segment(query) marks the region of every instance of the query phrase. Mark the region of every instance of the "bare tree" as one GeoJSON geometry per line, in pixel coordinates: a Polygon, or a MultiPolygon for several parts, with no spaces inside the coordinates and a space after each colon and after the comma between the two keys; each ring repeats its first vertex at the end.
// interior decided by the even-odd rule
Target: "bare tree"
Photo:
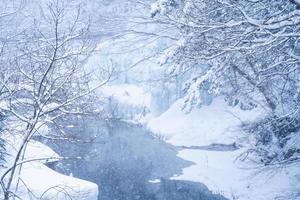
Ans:
{"type": "Polygon", "coordinates": [[[90,73],[84,68],[86,61],[93,51],[96,45],[89,39],[90,26],[88,18],[82,18],[81,5],[72,1],[54,0],[47,2],[34,2],[27,7],[25,7],[19,15],[25,17],[24,24],[20,27],[21,31],[14,39],[15,40],[7,45],[6,58],[10,56],[10,59],[3,58],[1,65],[0,86],[1,84],[1,111],[5,112],[11,122],[21,127],[20,130],[11,125],[8,130],[13,134],[20,134],[21,141],[14,156],[13,164],[1,178],[1,185],[4,192],[4,199],[7,200],[15,196],[23,162],[24,157],[28,143],[37,133],[41,134],[42,128],[52,123],[59,118],[69,114],[88,112],[87,107],[82,105],[87,104],[91,100],[90,96],[94,90],[100,87],[108,81],[111,76],[111,71],[104,72],[104,76],[103,82],[93,88],[89,84],[90,73]]]}

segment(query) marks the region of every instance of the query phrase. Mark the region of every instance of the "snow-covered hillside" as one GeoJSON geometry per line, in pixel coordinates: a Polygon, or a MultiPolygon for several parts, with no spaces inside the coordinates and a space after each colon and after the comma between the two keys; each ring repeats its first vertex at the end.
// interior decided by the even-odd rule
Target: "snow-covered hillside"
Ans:
{"type": "Polygon", "coordinates": [[[221,194],[230,199],[235,200],[272,200],[279,196],[283,196],[292,190],[298,182],[295,176],[297,171],[297,167],[290,167],[276,170],[267,168],[255,168],[258,166],[243,163],[236,158],[246,150],[246,142],[249,138],[242,134],[239,126],[243,122],[252,121],[262,116],[259,109],[247,111],[240,110],[238,107],[231,107],[226,104],[222,98],[216,98],[211,105],[192,110],[190,113],[185,113],[182,109],[182,100],[178,100],[171,108],[160,116],[151,120],[148,125],[149,129],[165,138],[170,143],[181,148],[178,154],[179,157],[194,163],[192,166],[183,169],[182,174],[174,175],[171,179],[184,180],[188,180],[203,183],[216,193],[221,194]],[[221,150],[214,147],[220,145],[231,145],[237,147],[232,149],[227,149],[221,150]]]}

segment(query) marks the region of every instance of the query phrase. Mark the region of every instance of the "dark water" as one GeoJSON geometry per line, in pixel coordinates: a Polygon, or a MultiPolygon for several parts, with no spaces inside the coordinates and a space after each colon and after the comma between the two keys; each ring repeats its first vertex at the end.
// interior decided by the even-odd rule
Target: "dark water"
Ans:
{"type": "Polygon", "coordinates": [[[104,200],[222,200],[226,198],[211,193],[205,185],[197,183],[186,181],[169,180],[168,178],[176,174],[181,174],[183,168],[187,167],[193,164],[176,156],[178,149],[166,143],[151,135],[146,129],[139,125],[116,121],[109,123],[90,119],[78,124],[86,124],[71,128],[73,133],[77,132],[79,138],[85,138],[86,141],[81,143],[73,142],[57,142],[47,141],[48,145],[52,146],[57,152],[63,156],[80,156],[84,159],[68,160],[51,166],[56,170],[66,174],[72,173],[74,176],[97,183],[99,187],[99,199],[104,200]],[[160,183],[150,183],[149,180],[160,179],[160,183]]]}
{"type": "Polygon", "coordinates": [[[158,188],[155,190],[155,199],[160,200],[225,200],[225,198],[219,195],[214,194],[210,191],[208,189],[204,184],[187,181],[172,180],[166,179],[162,179],[160,183],[156,186],[158,188]]]}

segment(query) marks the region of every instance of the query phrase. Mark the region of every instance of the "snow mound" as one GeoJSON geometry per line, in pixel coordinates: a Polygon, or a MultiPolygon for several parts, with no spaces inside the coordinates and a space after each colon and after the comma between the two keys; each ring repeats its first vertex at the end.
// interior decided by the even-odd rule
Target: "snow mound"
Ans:
{"type": "Polygon", "coordinates": [[[59,160],[57,159],[61,157],[58,154],[49,147],[41,143],[42,142],[35,141],[31,140],[33,141],[30,141],[28,146],[26,150],[25,156],[25,160],[36,159],[40,159],[39,162],[44,163],[59,160]]]}
{"type": "Polygon", "coordinates": [[[24,165],[22,169],[21,177],[23,184],[22,183],[18,191],[22,191],[21,196],[25,199],[30,199],[34,197],[38,199],[52,199],[65,200],[69,199],[78,200],[97,200],[98,196],[98,188],[96,184],[86,181],[69,176],[66,176],[56,172],[42,164],[38,162],[32,162],[24,165]],[[28,193],[28,188],[32,192],[28,193]]]}
{"type": "Polygon", "coordinates": [[[200,109],[195,109],[188,113],[182,110],[183,100],[181,99],[176,102],[164,113],[160,116],[151,120],[148,124],[148,128],[153,132],[166,137],[170,143],[174,145],[195,146],[203,146],[215,143],[232,144],[238,136],[237,132],[233,130],[244,121],[251,121],[259,117],[261,112],[254,110],[245,111],[241,110],[237,107],[229,107],[221,97],[214,100],[211,105],[207,106],[203,105],[200,109]]]}

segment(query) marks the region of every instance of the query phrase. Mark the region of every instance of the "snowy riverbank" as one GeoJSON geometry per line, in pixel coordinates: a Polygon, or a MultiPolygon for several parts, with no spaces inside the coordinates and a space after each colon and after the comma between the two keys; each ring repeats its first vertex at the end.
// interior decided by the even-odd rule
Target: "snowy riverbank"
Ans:
{"type": "MultiPolygon", "coordinates": [[[[61,174],[53,170],[46,166],[47,163],[52,162],[60,158],[60,156],[49,147],[39,142],[31,140],[28,144],[21,171],[19,178],[18,186],[13,185],[14,190],[14,194],[23,199],[49,199],[66,200],[71,198],[75,200],[97,200],[98,196],[98,186],[94,183],[61,174]]],[[[20,137],[15,137],[7,140],[7,146],[9,154],[6,161],[6,167],[0,169],[0,173],[1,175],[7,171],[13,162],[11,158],[16,154],[16,149],[20,142],[20,137]]]]}
{"type": "Polygon", "coordinates": [[[179,151],[178,156],[195,164],[183,169],[182,174],[173,176],[172,179],[193,181],[203,183],[216,193],[221,194],[230,199],[249,200],[272,200],[278,197],[286,195],[294,189],[297,182],[295,176],[297,172],[297,166],[292,166],[288,168],[273,170],[275,169],[259,169],[255,166],[238,161],[237,158],[246,148],[241,146],[239,149],[227,151],[195,149],[196,146],[200,147],[215,144],[227,144],[244,145],[243,142],[249,138],[242,134],[239,129],[239,125],[243,122],[252,121],[260,117],[261,112],[257,109],[249,111],[243,111],[236,107],[230,107],[220,98],[216,98],[210,106],[203,106],[199,109],[195,109],[190,113],[186,113],[181,109],[182,105],[182,99],[176,102],[164,113],[160,116],[151,120],[148,124],[148,128],[152,131],[162,136],[168,142],[176,146],[195,147],[191,149],[183,149],[179,151]]]}

